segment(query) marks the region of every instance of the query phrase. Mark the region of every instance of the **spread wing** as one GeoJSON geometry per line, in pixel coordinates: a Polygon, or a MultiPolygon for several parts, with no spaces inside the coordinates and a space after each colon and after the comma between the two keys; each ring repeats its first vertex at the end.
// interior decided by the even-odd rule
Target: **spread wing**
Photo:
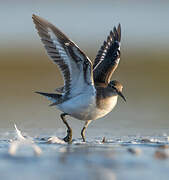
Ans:
{"type": "Polygon", "coordinates": [[[64,86],[62,92],[69,96],[73,96],[79,94],[85,88],[90,85],[94,85],[93,79],[92,64],[88,57],[79,49],[77,45],[73,42],[57,28],[53,25],[47,21],[35,15],[32,16],[32,17],[39,35],[40,36],[43,43],[47,52],[47,53],[54,63],[57,64],[62,73],[64,80],[64,86]]]}
{"type": "Polygon", "coordinates": [[[110,33],[108,37],[106,42],[105,40],[98,53],[95,59],[93,68],[94,82],[97,84],[103,84],[107,85],[110,81],[111,77],[113,73],[117,67],[119,63],[120,59],[120,50],[121,32],[121,26],[119,23],[117,30],[115,26],[112,32],[111,30],[110,33]]]}

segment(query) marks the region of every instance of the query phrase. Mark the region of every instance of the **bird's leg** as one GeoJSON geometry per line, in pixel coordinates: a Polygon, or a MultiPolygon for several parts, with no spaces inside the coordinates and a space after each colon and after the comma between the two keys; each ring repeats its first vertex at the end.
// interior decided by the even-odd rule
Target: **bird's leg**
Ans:
{"type": "Polygon", "coordinates": [[[61,119],[62,119],[64,124],[66,125],[67,129],[67,135],[63,140],[66,142],[71,143],[72,141],[72,130],[67,122],[65,118],[66,115],[69,115],[66,113],[64,113],[60,115],[61,119]]]}
{"type": "Polygon", "coordinates": [[[86,121],[84,126],[82,130],[81,131],[81,135],[84,143],[85,141],[85,131],[89,124],[90,124],[91,120],[87,120],[89,121],[86,121]]]}

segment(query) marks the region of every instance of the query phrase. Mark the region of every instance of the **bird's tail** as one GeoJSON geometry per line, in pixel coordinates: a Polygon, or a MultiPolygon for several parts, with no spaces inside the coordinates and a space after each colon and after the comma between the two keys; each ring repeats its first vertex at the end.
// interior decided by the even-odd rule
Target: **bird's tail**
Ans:
{"type": "Polygon", "coordinates": [[[58,104],[61,103],[62,95],[60,94],[51,93],[39,92],[34,92],[36,93],[44,96],[49,100],[53,102],[53,103],[48,106],[53,106],[58,104]]]}

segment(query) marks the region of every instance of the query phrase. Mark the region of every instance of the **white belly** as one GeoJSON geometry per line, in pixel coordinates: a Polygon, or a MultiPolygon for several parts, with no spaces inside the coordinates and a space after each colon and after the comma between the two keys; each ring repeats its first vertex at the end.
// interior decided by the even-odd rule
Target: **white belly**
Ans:
{"type": "Polygon", "coordinates": [[[74,97],[57,106],[59,110],[60,110],[71,115],[71,116],[80,120],[94,120],[102,117],[109,113],[114,107],[116,105],[117,101],[117,97],[113,97],[108,100],[105,105],[105,108],[99,109],[97,108],[96,104],[96,100],[94,95],[92,96],[88,94],[81,94],[81,95],[74,97]]]}
{"type": "Polygon", "coordinates": [[[64,112],[70,114],[71,116],[81,120],[88,120],[88,116],[92,113],[90,112],[95,109],[96,105],[95,100],[95,95],[91,96],[91,94],[81,94],[68,100],[63,103],[58,105],[58,109],[59,109],[64,112]]]}

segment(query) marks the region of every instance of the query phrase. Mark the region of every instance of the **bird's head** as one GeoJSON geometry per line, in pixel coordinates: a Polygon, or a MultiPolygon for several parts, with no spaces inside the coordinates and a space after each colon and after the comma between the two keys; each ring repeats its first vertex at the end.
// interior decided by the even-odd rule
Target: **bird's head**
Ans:
{"type": "Polygon", "coordinates": [[[123,87],[121,83],[115,80],[112,81],[110,81],[110,84],[109,82],[108,87],[112,88],[114,92],[115,91],[119,96],[121,96],[125,102],[126,100],[123,94],[122,95],[122,91],[123,87]]]}

